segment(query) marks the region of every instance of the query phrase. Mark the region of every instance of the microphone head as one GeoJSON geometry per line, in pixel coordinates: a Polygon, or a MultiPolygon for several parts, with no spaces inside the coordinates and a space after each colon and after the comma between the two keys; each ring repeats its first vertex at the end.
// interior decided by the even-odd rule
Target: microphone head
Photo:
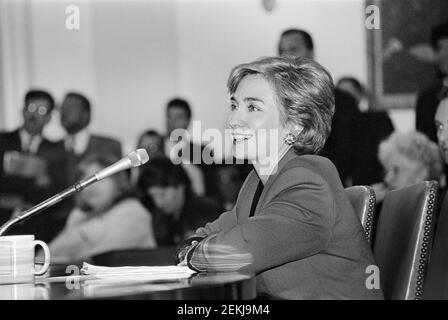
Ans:
{"type": "Polygon", "coordinates": [[[136,167],[141,165],[145,163],[149,160],[149,157],[146,150],[144,149],[138,149],[128,154],[127,157],[130,159],[131,163],[131,167],[136,167]]]}

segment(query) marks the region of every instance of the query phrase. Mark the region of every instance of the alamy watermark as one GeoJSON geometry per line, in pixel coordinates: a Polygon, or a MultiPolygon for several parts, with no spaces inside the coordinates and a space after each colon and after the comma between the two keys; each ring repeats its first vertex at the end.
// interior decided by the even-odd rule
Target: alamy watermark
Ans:
{"type": "Polygon", "coordinates": [[[78,6],[76,5],[67,5],[65,9],[66,18],[65,19],[65,25],[68,30],[79,30],[81,26],[80,25],[80,10],[78,6]]]}
{"type": "Polygon", "coordinates": [[[201,121],[192,121],[192,134],[188,131],[184,129],[174,129],[170,135],[169,140],[175,144],[170,152],[169,156],[173,164],[223,164],[242,164],[247,159],[256,161],[261,174],[270,174],[275,173],[275,166],[278,162],[280,145],[282,142],[278,128],[268,129],[246,130],[231,129],[219,130],[214,128],[202,130],[201,121]],[[205,148],[194,148],[189,142],[193,140],[192,137],[196,140],[207,141],[205,148]]]}
{"type": "Polygon", "coordinates": [[[65,285],[66,283],[66,288],[70,290],[76,290],[81,288],[80,270],[78,266],[76,265],[70,265],[66,267],[65,273],[70,275],[66,277],[65,285]]]}
{"type": "Polygon", "coordinates": [[[367,16],[365,20],[365,26],[368,30],[377,29],[381,29],[380,11],[379,7],[375,5],[370,5],[366,7],[365,12],[367,16]]]}
{"type": "MultiPolygon", "coordinates": [[[[68,30],[78,30],[81,28],[80,21],[80,8],[76,5],[72,4],[66,6],[65,11],[66,16],[65,19],[65,25],[68,30]]],[[[365,8],[365,14],[367,15],[365,21],[365,27],[370,30],[375,29],[380,29],[381,22],[380,17],[380,10],[378,6],[374,5],[370,5],[365,8]]]]}
{"type": "Polygon", "coordinates": [[[380,289],[380,271],[378,266],[374,265],[370,265],[366,267],[365,273],[368,275],[366,279],[365,284],[366,288],[370,290],[375,289],[380,289]]]}

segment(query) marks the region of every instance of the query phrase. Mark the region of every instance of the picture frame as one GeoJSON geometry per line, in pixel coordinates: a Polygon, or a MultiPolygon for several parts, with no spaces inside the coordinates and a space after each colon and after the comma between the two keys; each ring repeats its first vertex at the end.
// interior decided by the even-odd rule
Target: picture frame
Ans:
{"type": "Polygon", "coordinates": [[[416,101],[419,92],[437,83],[434,52],[430,43],[430,36],[432,27],[447,20],[448,14],[448,1],[444,0],[365,0],[366,8],[372,5],[376,7],[380,18],[379,28],[366,28],[367,40],[368,84],[371,91],[371,104],[374,109],[405,108],[414,108],[416,101]]]}

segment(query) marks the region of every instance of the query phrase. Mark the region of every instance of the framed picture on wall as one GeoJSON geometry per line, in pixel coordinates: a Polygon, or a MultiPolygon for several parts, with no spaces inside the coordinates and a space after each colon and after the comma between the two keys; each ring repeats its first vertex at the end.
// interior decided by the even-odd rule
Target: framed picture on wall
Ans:
{"type": "Polygon", "coordinates": [[[373,4],[379,8],[380,18],[380,29],[367,29],[368,72],[369,78],[369,86],[372,91],[372,104],[376,109],[387,108],[414,108],[418,92],[434,84],[437,80],[434,63],[434,54],[430,42],[430,33],[432,27],[448,19],[448,0],[366,0],[366,7],[373,4]]]}

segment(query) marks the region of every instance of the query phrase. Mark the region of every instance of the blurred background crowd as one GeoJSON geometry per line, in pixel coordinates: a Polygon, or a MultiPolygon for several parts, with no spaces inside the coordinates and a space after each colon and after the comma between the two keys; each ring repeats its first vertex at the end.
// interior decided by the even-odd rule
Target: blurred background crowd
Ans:
{"type": "Polygon", "coordinates": [[[1,69],[3,77],[0,136],[0,224],[74,183],[114,163],[129,151],[138,148],[146,149],[150,159],[149,164],[113,176],[92,186],[11,230],[11,234],[32,234],[49,243],[54,259],[75,260],[114,250],[132,248],[152,248],[175,245],[198,228],[233,207],[242,184],[252,168],[250,163],[236,164],[223,161],[231,157],[226,150],[212,150],[200,137],[187,135],[171,139],[171,133],[177,129],[191,130],[192,120],[199,120],[204,127],[222,129],[225,124],[226,104],[224,67],[229,73],[231,66],[262,55],[288,55],[315,59],[331,70],[335,81],[335,112],[331,133],[321,155],[330,158],[337,168],[344,186],[373,185],[378,201],[382,200],[387,191],[401,188],[425,180],[436,180],[445,188],[448,156],[448,21],[431,25],[427,40],[433,53],[434,81],[425,84],[415,104],[408,106],[416,117],[399,117],[372,104],[371,93],[359,64],[357,47],[358,32],[364,32],[364,1],[319,1],[312,4],[304,0],[288,14],[279,6],[279,12],[254,12],[255,0],[237,6],[234,2],[214,4],[223,9],[213,31],[199,33],[203,24],[212,24],[210,5],[191,4],[197,11],[193,14],[187,3],[170,2],[166,4],[147,2],[99,4],[93,1],[79,3],[83,26],[77,32],[64,29],[64,14],[55,30],[48,31],[63,5],[49,2],[40,6],[30,0],[17,3],[0,1],[4,13],[11,13],[0,29],[7,36],[3,43],[1,58],[12,62],[11,68],[18,71],[15,80],[10,76],[16,71],[1,69]],[[237,7],[254,15],[271,15],[274,29],[266,34],[239,25],[226,27],[237,7]],[[322,28],[330,28],[331,21],[321,22],[313,17],[324,7],[334,14],[335,24],[342,27],[324,32],[322,28]],[[248,50],[240,54],[219,55],[220,48],[239,48],[233,41],[243,41],[248,50]],[[212,153],[215,160],[212,164],[192,161],[195,151],[212,153]],[[26,24],[34,37],[30,40],[23,29],[12,31],[14,26],[25,17],[32,17],[26,24]],[[172,162],[173,148],[181,144],[190,154],[175,153],[184,160],[179,165],[172,162]],[[169,43],[175,30],[183,35],[178,44],[169,43]],[[181,72],[195,73],[196,83],[189,83],[181,72]],[[179,75],[181,85],[172,85],[171,71],[179,75]],[[131,26],[121,28],[119,9],[131,26]],[[88,52],[96,45],[96,55],[106,60],[92,59],[88,52]],[[163,21],[155,20],[157,13],[174,19],[178,20],[163,21]],[[338,21],[343,13],[354,16],[349,22],[338,21]],[[18,66],[28,60],[28,70],[24,73],[18,66]],[[64,80],[71,77],[70,72],[75,72],[76,83],[64,80]],[[184,29],[164,25],[177,23],[188,27],[184,29]],[[92,43],[92,30],[100,43],[92,43]],[[292,14],[301,10],[302,21],[292,14]],[[157,97],[145,103],[146,94],[157,97]],[[68,37],[65,42],[58,44],[58,37],[68,37]],[[28,52],[22,44],[35,49],[28,52]],[[194,21],[194,15],[206,21],[194,21]],[[349,31],[353,23],[359,28],[349,31]],[[26,54],[10,55],[25,50],[26,54]],[[100,17],[101,25],[92,17],[100,17]],[[237,29],[244,35],[234,35],[237,29]],[[193,49],[206,54],[194,54],[193,49]]]}

